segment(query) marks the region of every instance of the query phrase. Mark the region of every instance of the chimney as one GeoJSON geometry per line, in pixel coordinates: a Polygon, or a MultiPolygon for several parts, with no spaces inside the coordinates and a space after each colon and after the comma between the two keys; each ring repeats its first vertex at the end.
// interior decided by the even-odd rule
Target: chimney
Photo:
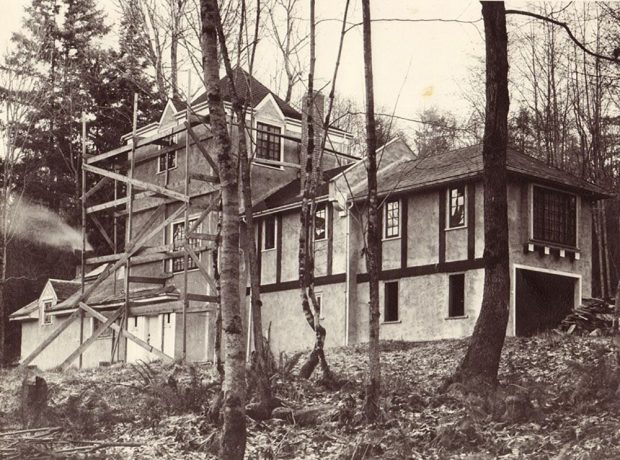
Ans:
{"type": "MultiPolygon", "coordinates": [[[[319,168],[319,175],[322,171],[322,165],[318,164],[320,155],[323,130],[324,102],[325,98],[321,92],[314,92],[311,99],[308,94],[304,94],[302,105],[302,123],[301,146],[300,158],[301,166],[305,172],[306,165],[308,142],[308,119],[311,115],[314,129],[314,152],[312,160],[312,165],[314,169],[319,168]]],[[[302,190],[304,187],[303,178],[304,176],[302,173],[302,190]]]]}

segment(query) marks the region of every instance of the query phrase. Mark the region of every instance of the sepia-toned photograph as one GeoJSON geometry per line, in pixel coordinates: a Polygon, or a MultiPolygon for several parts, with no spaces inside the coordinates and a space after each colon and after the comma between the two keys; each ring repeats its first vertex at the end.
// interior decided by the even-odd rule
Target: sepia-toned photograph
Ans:
{"type": "Polygon", "coordinates": [[[0,459],[332,459],[603,460],[620,458],[620,1],[332,0],[0,0],[0,459]]]}

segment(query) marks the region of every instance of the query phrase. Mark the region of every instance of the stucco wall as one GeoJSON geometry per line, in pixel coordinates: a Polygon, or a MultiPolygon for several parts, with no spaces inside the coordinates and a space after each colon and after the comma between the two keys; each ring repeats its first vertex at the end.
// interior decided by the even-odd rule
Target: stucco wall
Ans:
{"type": "MultiPolygon", "coordinates": [[[[262,294],[263,307],[262,312],[263,327],[265,336],[271,324],[271,344],[273,352],[277,354],[281,351],[289,351],[313,348],[315,336],[306,320],[301,307],[299,293],[297,289],[262,294]]],[[[326,347],[340,346],[344,345],[345,321],[345,283],[338,283],[322,286],[316,286],[316,292],[322,295],[324,318],[321,323],[327,331],[326,342],[326,347]]]]}
{"type": "Polygon", "coordinates": [[[438,261],[438,234],[439,230],[438,209],[438,193],[434,191],[417,194],[407,198],[408,204],[408,219],[409,223],[408,232],[408,239],[407,266],[427,265],[438,261]]]}

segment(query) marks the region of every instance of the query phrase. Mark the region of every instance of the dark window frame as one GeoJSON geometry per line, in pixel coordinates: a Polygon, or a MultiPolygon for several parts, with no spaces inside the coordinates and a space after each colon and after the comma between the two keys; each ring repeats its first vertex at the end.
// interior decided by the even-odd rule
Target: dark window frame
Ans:
{"type": "Polygon", "coordinates": [[[43,319],[42,324],[46,326],[49,325],[53,324],[53,319],[52,315],[47,312],[50,311],[53,306],[53,301],[44,301],[43,304],[43,319]]]}
{"type": "Polygon", "coordinates": [[[384,239],[400,238],[401,234],[400,230],[401,222],[401,207],[399,198],[385,202],[384,207],[384,213],[383,235],[384,239]],[[390,205],[395,206],[395,208],[390,209],[390,205]]]}
{"type": "Polygon", "coordinates": [[[454,229],[465,228],[467,225],[467,209],[466,205],[467,201],[467,193],[465,185],[463,183],[462,185],[452,186],[449,187],[447,193],[447,201],[446,199],[447,210],[446,229],[454,229]],[[453,191],[457,192],[455,196],[453,196],[453,191]],[[459,207],[461,215],[457,214],[459,211],[459,207]],[[462,199],[462,203],[458,202],[462,199]]]}
{"type": "Polygon", "coordinates": [[[275,249],[277,245],[277,228],[278,224],[277,219],[275,215],[267,215],[263,221],[263,239],[262,243],[263,245],[262,250],[267,251],[275,249]],[[273,232],[270,236],[268,233],[268,224],[269,226],[273,223],[273,232]],[[268,245],[268,242],[272,243],[268,245]],[[273,240],[270,242],[269,240],[273,240]]]}
{"type": "Polygon", "coordinates": [[[257,121],[256,126],[256,144],[255,159],[259,164],[261,159],[273,161],[282,161],[282,127],[280,126],[260,121],[257,121]]]}
{"type": "MultiPolygon", "coordinates": [[[[163,173],[178,168],[178,163],[177,150],[172,151],[168,152],[162,154],[157,157],[157,174],[163,173]]],[[[166,147],[171,146],[177,143],[177,134],[163,138],[167,140],[168,144],[166,147]]],[[[165,147],[162,145],[158,145],[158,151],[165,147]]]]}
{"type": "Polygon", "coordinates": [[[448,280],[448,294],[449,298],[448,307],[448,318],[460,318],[465,317],[465,273],[456,273],[454,274],[450,274],[448,280]]]}
{"type": "Polygon", "coordinates": [[[398,322],[400,321],[399,302],[399,281],[386,281],[384,284],[384,300],[383,311],[384,323],[398,322]]]}
{"type": "Polygon", "coordinates": [[[578,202],[576,194],[538,185],[532,185],[531,194],[531,236],[532,240],[550,244],[573,248],[577,248],[578,234],[578,202]]]}

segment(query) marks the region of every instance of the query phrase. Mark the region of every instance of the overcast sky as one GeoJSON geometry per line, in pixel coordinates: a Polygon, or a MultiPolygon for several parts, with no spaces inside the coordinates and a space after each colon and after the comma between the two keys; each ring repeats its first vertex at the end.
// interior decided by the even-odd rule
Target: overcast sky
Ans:
{"type": "MultiPolygon", "coordinates": [[[[374,22],[373,27],[373,49],[376,101],[377,107],[407,117],[415,117],[422,109],[433,106],[459,114],[468,112],[469,106],[462,94],[471,90],[468,84],[471,68],[476,65],[484,54],[483,30],[480,2],[472,0],[411,1],[403,0],[382,0],[372,2],[373,19],[427,19],[438,18],[446,20],[473,21],[475,23],[437,22],[374,22]]],[[[361,27],[356,27],[347,34],[338,85],[338,93],[362,102],[364,92],[361,27]]],[[[317,31],[317,78],[324,83],[331,79],[340,31],[339,21],[324,21],[319,24],[317,31]]],[[[6,47],[12,32],[19,29],[23,15],[23,9],[31,0],[0,0],[2,11],[0,18],[0,46],[6,47]]],[[[268,86],[273,75],[273,51],[266,42],[259,47],[257,75],[268,86]]],[[[317,16],[324,19],[341,17],[344,1],[317,0],[317,16]]],[[[99,0],[99,5],[106,11],[110,25],[118,21],[114,0],[99,0]]],[[[350,22],[361,22],[361,8],[359,0],[351,0],[350,22]]]]}

